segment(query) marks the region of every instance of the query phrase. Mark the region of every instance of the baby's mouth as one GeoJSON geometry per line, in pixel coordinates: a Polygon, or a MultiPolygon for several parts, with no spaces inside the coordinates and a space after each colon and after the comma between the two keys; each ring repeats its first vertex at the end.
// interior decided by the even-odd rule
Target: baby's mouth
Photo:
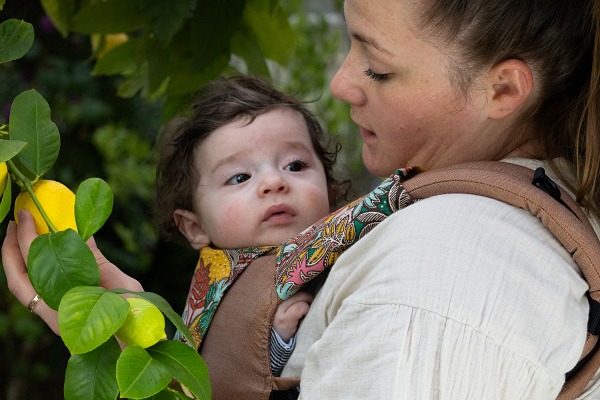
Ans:
{"type": "Polygon", "coordinates": [[[275,205],[268,208],[263,217],[263,221],[267,222],[278,223],[286,223],[290,221],[294,218],[295,214],[292,208],[288,206],[284,205],[275,205]]]}

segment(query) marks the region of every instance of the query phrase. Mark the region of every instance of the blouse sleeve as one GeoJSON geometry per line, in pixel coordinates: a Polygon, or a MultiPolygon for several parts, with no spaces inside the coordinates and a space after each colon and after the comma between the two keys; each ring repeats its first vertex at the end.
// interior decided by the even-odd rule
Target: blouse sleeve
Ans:
{"type": "Polygon", "coordinates": [[[527,212],[494,200],[470,195],[444,195],[422,201],[396,213],[362,239],[340,258],[314,302],[297,335],[297,347],[283,375],[301,373],[301,399],[512,399],[555,398],[564,382],[564,375],[578,360],[585,340],[588,306],[585,297],[587,286],[570,256],[537,219],[527,212]]]}

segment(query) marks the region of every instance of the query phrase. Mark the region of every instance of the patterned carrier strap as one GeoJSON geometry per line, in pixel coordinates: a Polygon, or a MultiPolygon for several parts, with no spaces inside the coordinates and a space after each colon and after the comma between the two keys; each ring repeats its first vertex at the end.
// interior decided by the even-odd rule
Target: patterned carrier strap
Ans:
{"type": "MultiPolygon", "coordinates": [[[[263,246],[241,249],[229,249],[223,250],[205,247],[200,250],[200,257],[196,267],[182,316],[183,321],[189,329],[194,339],[196,348],[199,348],[218,306],[227,290],[248,265],[257,258],[275,248],[275,246],[263,246]]],[[[176,339],[185,341],[182,335],[177,332],[176,339]]]]}
{"type": "Polygon", "coordinates": [[[401,183],[422,171],[419,167],[412,167],[398,170],[368,194],[337,210],[319,223],[312,226],[304,231],[299,235],[283,243],[280,247],[277,256],[276,283],[278,295],[281,299],[285,300],[297,292],[305,285],[317,277],[323,272],[332,267],[341,254],[394,212],[405,207],[413,202],[401,183]]]}

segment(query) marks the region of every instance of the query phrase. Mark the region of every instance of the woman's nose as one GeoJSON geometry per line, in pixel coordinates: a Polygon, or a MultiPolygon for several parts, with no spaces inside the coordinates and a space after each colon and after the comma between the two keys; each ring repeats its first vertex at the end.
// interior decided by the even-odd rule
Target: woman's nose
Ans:
{"type": "Polygon", "coordinates": [[[360,106],[365,104],[366,100],[366,96],[359,84],[360,83],[359,79],[364,78],[364,74],[362,74],[360,69],[351,58],[351,54],[350,52],[332,79],[330,85],[330,89],[333,96],[338,99],[349,103],[354,106],[360,106]]]}
{"type": "Polygon", "coordinates": [[[279,173],[274,172],[272,173],[267,173],[263,175],[259,188],[259,195],[264,195],[276,193],[282,193],[286,192],[289,188],[289,184],[285,178],[279,173]]]}

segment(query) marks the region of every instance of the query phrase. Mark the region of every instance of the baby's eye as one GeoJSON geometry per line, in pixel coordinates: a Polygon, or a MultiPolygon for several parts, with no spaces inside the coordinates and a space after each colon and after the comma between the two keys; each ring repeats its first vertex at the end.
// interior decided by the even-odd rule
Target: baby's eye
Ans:
{"type": "Polygon", "coordinates": [[[294,161],[286,166],[285,170],[292,172],[299,172],[305,169],[307,164],[301,161],[294,161]]]}
{"type": "Polygon", "coordinates": [[[250,179],[250,175],[242,173],[238,174],[237,174],[229,179],[226,183],[230,185],[237,185],[243,183],[248,180],[250,179]]]}

